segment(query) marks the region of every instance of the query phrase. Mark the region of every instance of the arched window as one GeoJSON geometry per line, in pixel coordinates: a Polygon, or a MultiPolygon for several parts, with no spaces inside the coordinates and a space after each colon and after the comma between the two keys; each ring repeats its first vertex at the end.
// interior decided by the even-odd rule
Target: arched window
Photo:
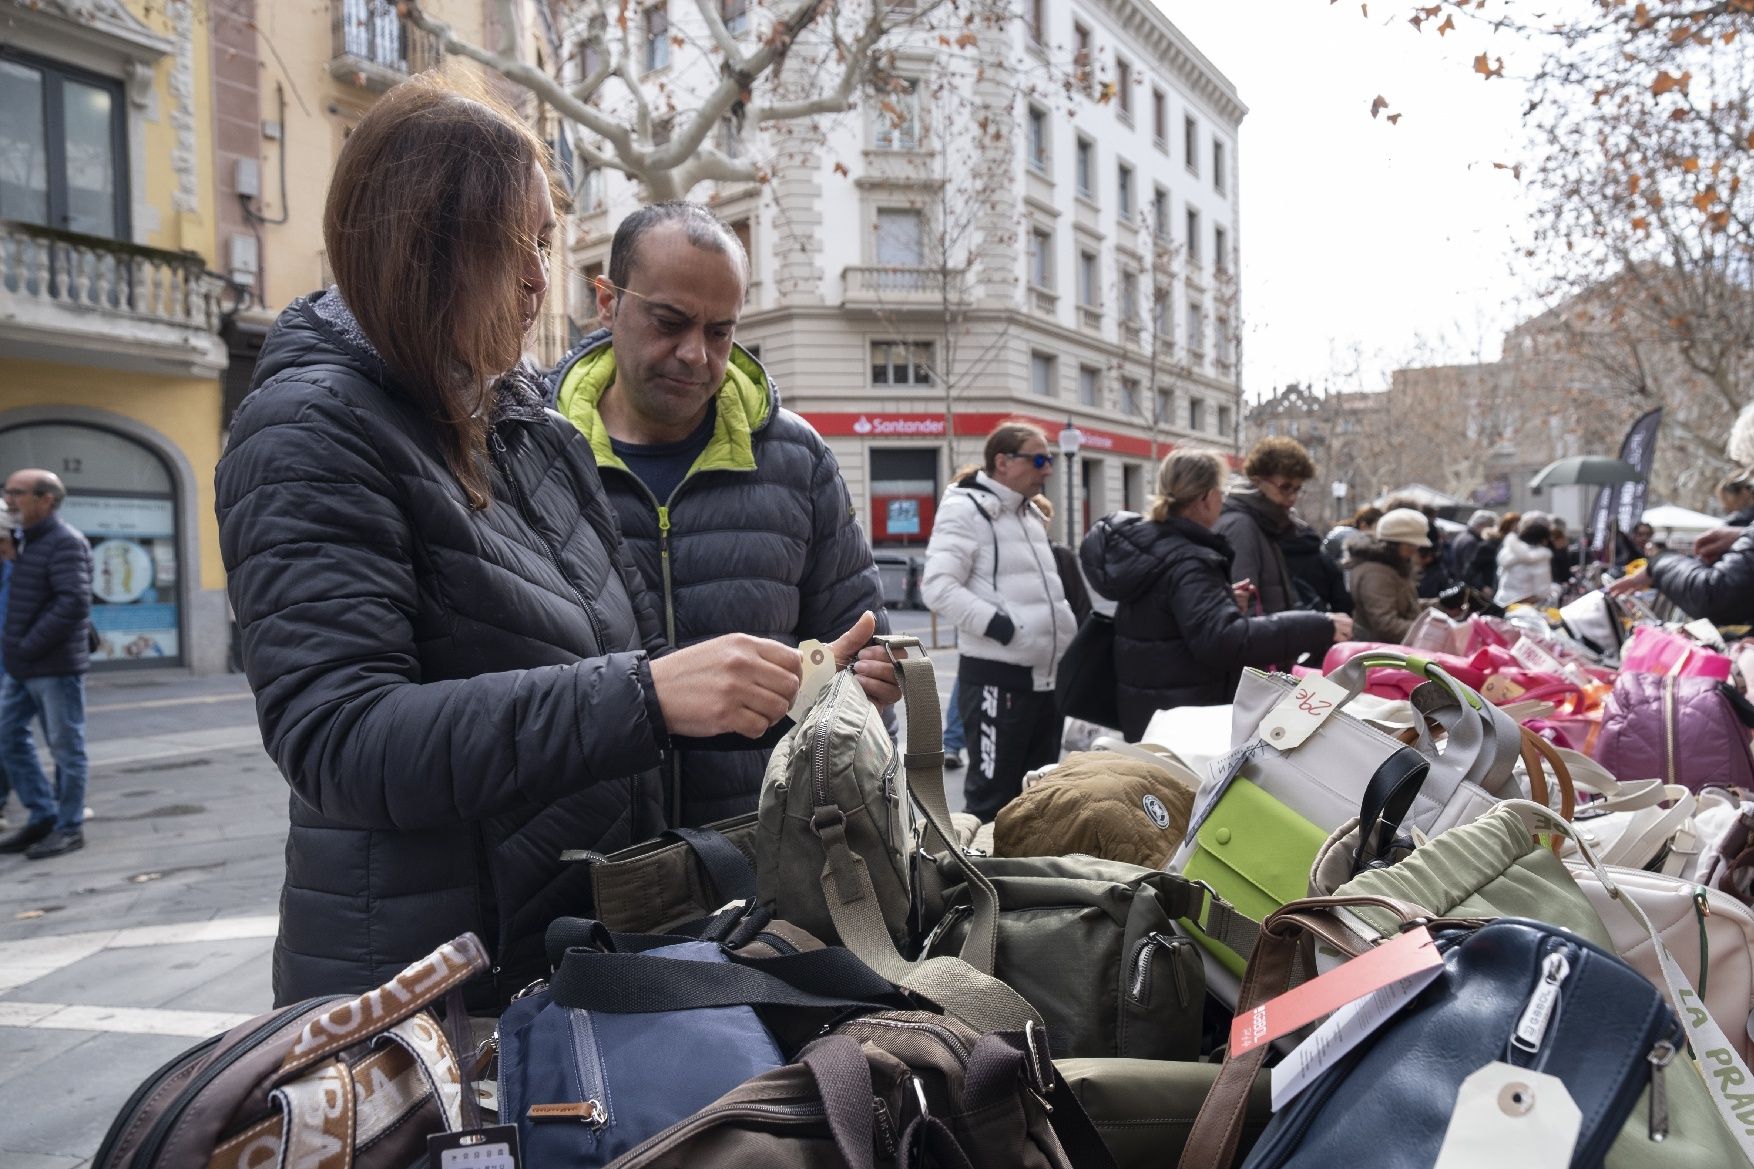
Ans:
{"type": "Polygon", "coordinates": [[[170,466],[154,450],[127,436],[94,426],[74,423],[33,423],[0,430],[0,475],[31,466],[57,473],[69,491],[60,516],[87,536],[93,547],[93,623],[102,644],[93,656],[94,665],[175,665],[183,663],[177,486],[170,466]]]}

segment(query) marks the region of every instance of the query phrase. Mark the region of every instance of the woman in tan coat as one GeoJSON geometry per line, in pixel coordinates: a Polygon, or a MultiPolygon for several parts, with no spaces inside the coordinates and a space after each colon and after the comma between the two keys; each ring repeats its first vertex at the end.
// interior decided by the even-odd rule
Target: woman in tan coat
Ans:
{"type": "Polygon", "coordinates": [[[1426,517],[1412,508],[1398,508],[1385,513],[1377,523],[1374,534],[1357,536],[1346,543],[1350,585],[1354,603],[1354,636],[1357,640],[1402,644],[1424,606],[1418,597],[1414,569],[1415,550],[1430,546],[1426,517]]]}

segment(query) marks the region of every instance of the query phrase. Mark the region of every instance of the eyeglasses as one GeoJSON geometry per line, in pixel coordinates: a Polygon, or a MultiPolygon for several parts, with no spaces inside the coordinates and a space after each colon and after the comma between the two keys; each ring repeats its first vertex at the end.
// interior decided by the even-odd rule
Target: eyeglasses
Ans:
{"type": "Polygon", "coordinates": [[[1017,459],[1027,459],[1031,460],[1033,467],[1038,470],[1047,468],[1053,465],[1055,458],[1053,454],[1045,452],[1039,452],[1032,455],[1021,452],[1007,452],[1006,457],[1017,459]]]}
{"type": "Polygon", "coordinates": [[[1305,485],[1302,481],[1289,482],[1281,480],[1266,480],[1266,485],[1271,487],[1277,492],[1288,497],[1298,497],[1302,492],[1305,485]]]}
{"type": "Polygon", "coordinates": [[[0,490],[0,494],[7,498],[16,498],[41,494],[41,492],[35,489],[22,489],[4,488],[0,490]]]}

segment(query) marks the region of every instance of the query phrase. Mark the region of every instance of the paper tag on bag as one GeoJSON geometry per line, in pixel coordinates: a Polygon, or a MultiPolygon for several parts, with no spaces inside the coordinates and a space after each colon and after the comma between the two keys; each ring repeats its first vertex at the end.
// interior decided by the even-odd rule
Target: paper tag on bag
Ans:
{"type": "Polygon", "coordinates": [[[837,669],[837,664],[832,654],[821,642],[814,640],[805,640],[798,647],[802,662],[802,681],[788,715],[794,723],[801,721],[804,714],[815,702],[824,688],[832,681],[837,669]]]}
{"type": "Polygon", "coordinates": [[[1428,930],[1421,925],[1249,1011],[1236,1015],[1230,1030],[1230,1059],[1296,1030],[1364,996],[1434,967],[1441,968],[1443,961],[1428,930]]]}
{"type": "Polygon", "coordinates": [[[1289,692],[1267,713],[1256,732],[1260,739],[1282,752],[1291,750],[1301,745],[1332,715],[1348,700],[1348,694],[1345,688],[1320,675],[1297,678],[1289,692]]]}
{"type": "Polygon", "coordinates": [[[1470,1074],[1463,1082],[1434,1169],[1549,1169],[1570,1164],[1581,1129],[1581,1112],[1561,1080],[1554,1076],[1496,1061],[1470,1074]]]}
{"type": "Polygon", "coordinates": [[[1337,1010],[1323,1025],[1297,1045],[1285,1059],[1271,1070],[1272,1110],[1277,1112],[1320,1075],[1369,1036],[1441,975],[1443,967],[1439,963],[1393,983],[1337,1010]]]}

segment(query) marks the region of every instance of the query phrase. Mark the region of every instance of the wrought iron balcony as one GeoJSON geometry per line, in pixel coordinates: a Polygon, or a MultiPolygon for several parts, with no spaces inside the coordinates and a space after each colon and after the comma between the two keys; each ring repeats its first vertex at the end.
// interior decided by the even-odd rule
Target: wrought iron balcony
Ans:
{"type": "Polygon", "coordinates": [[[328,70],[335,79],[376,92],[383,92],[411,75],[439,65],[443,54],[437,39],[399,16],[394,0],[332,0],[333,55],[328,70]]]}
{"type": "Polygon", "coordinates": [[[0,221],[0,341],[14,356],[161,373],[214,374],[226,368],[227,354],[218,334],[226,287],[225,279],[208,271],[201,257],[11,221],[0,221]]]}

